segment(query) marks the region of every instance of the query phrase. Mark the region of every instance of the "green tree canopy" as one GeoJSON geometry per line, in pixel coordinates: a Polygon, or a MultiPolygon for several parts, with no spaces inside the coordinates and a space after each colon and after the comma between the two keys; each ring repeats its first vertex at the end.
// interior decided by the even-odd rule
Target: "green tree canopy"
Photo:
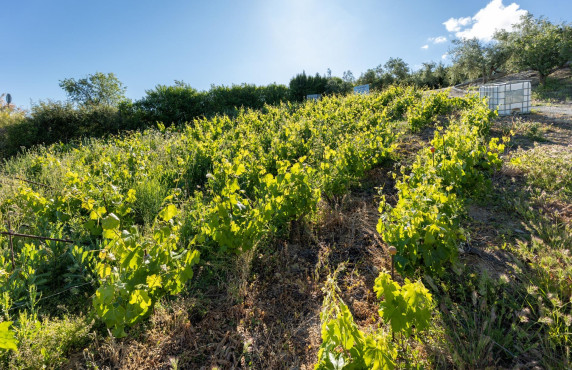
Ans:
{"type": "Polygon", "coordinates": [[[344,81],[341,77],[330,77],[326,83],[325,94],[346,94],[352,91],[353,86],[352,83],[344,81]]]}
{"type": "Polygon", "coordinates": [[[410,71],[408,64],[402,59],[398,57],[399,58],[390,58],[383,66],[386,72],[386,78],[390,83],[397,82],[406,82],[408,79],[410,71]]]}
{"type": "Polygon", "coordinates": [[[355,80],[353,73],[352,74],[351,70],[348,70],[343,72],[343,75],[342,79],[346,82],[348,82],[352,84],[356,81],[355,80]]]}
{"type": "Polygon", "coordinates": [[[380,65],[375,68],[369,69],[361,75],[357,81],[357,85],[361,85],[370,84],[370,88],[376,90],[381,90],[384,85],[384,77],[383,73],[384,73],[383,69],[381,65],[380,65]]]}
{"type": "Polygon", "coordinates": [[[296,101],[303,101],[307,95],[312,94],[324,94],[326,90],[326,86],[328,82],[328,78],[320,76],[317,72],[315,76],[309,76],[305,74],[305,70],[302,73],[295,76],[290,80],[289,86],[291,98],[296,101]]]}
{"type": "Polygon", "coordinates": [[[485,83],[491,78],[493,74],[500,71],[509,57],[509,52],[507,48],[494,41],[486,43],[476,38],[471,39],[461,39],[453,40],[454,47],[449,50],[449,55],[451,55],[453,62],[453,69],[452,74],[456,76],[465,76],[471,79],[482,77],[485,83]]]}
{"type": "Polygon", "coordinates": [[[433,88],[439,88],[443,87],[448,86],[449,80],[447,74],[447,69],[442,62],[437,63],[433,61],[429,62],[422,63],[422,68],[414,72],[411,77],[413,82],[418,86],[422,87],[433,88]]]}
{"type": "Polygon", "coordinates": [[[188,84],[182,81],[175,81],[175,85],[171,86],[161,85],[157,85],[154,89],[146,91],[146,96],[134,104],[137,109],[143,113],[142,119],[149,122],[162,122],[167,125],[174,123],[178,123],[189,122],[193,119],[205,113],[204,100],[203,96],[195,89],[188,84]]]}
{"type": "Polygon", "coordinates": [[[559,67],[563,66],[572,56],[572,33],[571,26],[565,23],[558,25],[552,23],[542,17],[537,19],[530,14],[521,17],[521,22],[515,25],[514,30],[510,32],[504,31],[499,32],[494,36],[499,42],[501,48],[507,50],[510,55],[509,66],[517,70],[533,69],[539,73],[540,83],[544,84],[547,76],[559,67]]]}
{"type": "Polygon", "coordinates": [[[125,99],[124,95],[126,88],[113,73],[105,74],[97,71],[96,73],[80,79],[68,78],[60,81],[59,85],[66,93],[70,101],[80,105],[87,106],[100,105],[115,106],[125,99]]]}

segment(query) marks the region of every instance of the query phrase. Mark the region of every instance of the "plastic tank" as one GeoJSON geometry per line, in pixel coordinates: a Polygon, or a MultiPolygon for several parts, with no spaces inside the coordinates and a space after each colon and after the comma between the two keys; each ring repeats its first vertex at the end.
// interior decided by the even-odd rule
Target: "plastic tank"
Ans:
{"type": "Polygon", "coordinates": [[[498,109],[499,115],[508,115],[515,114],[530,113],[531,103],[531,80],[518,80],[509,82],[488,84],[484,85],[479,88],[479,95],[483,98],[486,96],[490,110],[498,109]]]}

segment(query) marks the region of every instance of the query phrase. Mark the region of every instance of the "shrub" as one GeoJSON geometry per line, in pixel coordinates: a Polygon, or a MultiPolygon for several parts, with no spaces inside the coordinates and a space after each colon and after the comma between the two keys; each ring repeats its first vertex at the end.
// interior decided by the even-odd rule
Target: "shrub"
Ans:
{"type": "Polygon", "coordinates": [[[68,141],[83,135],[90,136],[101,136],[107,133],[112,133],[116,132],[120,129],[118,121],[118,109],[114,107],[101,105],[83,106],[75,108],[73,104],[68,102],[59,102],[49,101],[47,102],[42,102],[32,107],[32,114],[30,118],[30,124],[35,128],[36,136],[34,144],[43,143],[48,144],[60,141],[68,141]]]}
{"type": "Polygon", "coordinates": [[[135,111],[139,114],[142,121],[147,125],[154,124],[159,121],[167,125],[175,123],[180,123],[189,122],[203,114],[205,110],[204,101],[202,94],[184,82],[176,81],[175,86],[158,85],[152,90],[147,90],[144,98],[134,103],[135,111]]]}
{"type": "Polygon", "coordinates": [[[32,316],[22,313],[19,318],[19,326],[17,329],[16,336],[19,341],[18,351],[10,354],[8,359],[5,359],[9,368],[14,369],[50,369],[61,368],[66,364],[69,353],[75,348],[81,348],[88,341],[88,334],[92,324],[86,321],[85,317],[64,317],[60,319],[45,319],[41,321],[37,320],[32,316]]]}
{"type": "Polygon", "coordinates": [[[23,111],[14,111],[10,109],[0,109],[0,157],[6,157],[16,152],[22,146],[29,146],[35,137],[35,132],[27,120],[23,111]]]}

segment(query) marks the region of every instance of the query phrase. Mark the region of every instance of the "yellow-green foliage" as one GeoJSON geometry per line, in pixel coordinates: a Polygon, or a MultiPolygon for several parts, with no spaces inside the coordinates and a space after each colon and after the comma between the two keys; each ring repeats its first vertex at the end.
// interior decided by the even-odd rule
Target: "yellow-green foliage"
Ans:
{"type": "Polygon", "coordinates": [[[545,146],[536,146],[531,150],[526,151],[522,150],[517,151],[511,160],[511,165],[523,171],[526,175],[527,180],[530,184],[547,191],[564,200],[568,200],[572,199],[572,149],[559,146],[545,146]]]}
{"type": "Polygon", "coordinates": [[[0,156],[5,157],[9,154],[11,154],[18,149],[20,145],[27,145],[28,141],[27,139],[32,133],[27,132],[25,112],[19,110],[15,110],[0,106],[0,156]]]}
{"type": "Polygon", "coordinates": [[[401,334],[406,337],[420,333],[429,327],[433,309],[433,303],[432,296],[420,281],[412,283],[408,279],[403,286],[392,280],[388,274],[381,272],[375,282],[374,289],[380,302],[379,314],[391,330],[381,328],[369,333],[365,333],[358,328],[348,307],[339,297],[335,277],[330,276],[324,290],[326,294],[320,316],[322,324],[321,333],[322,343],[318,355],[318,361],[314,369],[392,369],[396,367],[398,352],[398,344],[391,339],[394,334],[401,334]]]}
{"type": "Polygon", "coordinates": [[[392,280],[390,275],[386,273],[380,273],[375,281],[374,290],[378,299],[384,298],[380,303],[380,308],[379,313],[386,323],[389,323],[393,333],[402,333],[408,337],[411,336],[414,330],[419,332],[429,328],[433,306],[432,296],[420,281],[411,282],[406,278],[403,286],[392,280]]]}
{"type": "MultiPolygon", "coordinates": [[[[162,295],[179,293],[192,276],[192,265],[198,262],[198,253],[239,253],[251,249],[268,237],[287,230],[291,221],[314,217],[321,197],[329,198],[344,193],[369,170],[391,157],[399,134],[396,121],[402,121],[410,106],[421,103],[421,93],[413,88],[393,87],[379,94],[331,97],[301,105],[266,106],[264,111],[241,111],[234,119],[224,116],[198,120],[183,127],[151,130],[77,144],[59,144],[38,149],[12,159],[5,164],[3,180],[16,184],[2,192],[0,210],[3,216],[10,212],[14,225],[27,225],[27,232],[52,237],[66,237],[78,242],[70,249],[59,243],[27,247],[20,240],[15,247],[17,255],[31,255],[37,262],[23,280],[19,279],[10,263],[6,239],[2,237],[2,267],[12,284],[4,290],[19,307],[25,302],[29,286],[34,285],[41,291],[51,286],[90,284],[96,291],[92,303],[96,314],[119,336],[125,335],[124,328],[144,318],[162,295]],[[25,178],[48,186],[19,185],[15,177],[25,178]],[[182,223],[188,232],[182,240],[182,223]]],[[[46,114],[50,113],[54,107],[46,107],[46,114]]]]}
{"type": "Polygon", "coordinates": [[[18,343],[14,335],[14,333],[10,328],[12,322],[10,321],[0,322],[0,349],[6,349],[17,350],[17,345],[18,343]]]}
{"type": "Polygon", "coordinates": [[[504,145],[498,143],[498,139],[486,140],[484,135],[488,132],[492,115],[481,100],[473,98],[468,101],[470,109],[464,110],[459,120],[451,122],[447,128],[441,133],[439,128],[435,133],[431,148],[425,148],[420,151],[409,173],[402,169],[403,179],[396,184],[398,191],[398,203],[393,207],[389,206],[383,197],[379,208],[382,215],[376,228],[386,243],[397,248],[395,260],[398,271],[411,275],[419,268],[438,274],[442,273],[447,263],[455,261],[458,241],[464,239],[463,231],[460,227],[459,218],[463,211],[463,202],[461,196],[467,192],[474,192],[483,187],[486,173],[499,167],[501,163],[498,154],[504,152],[504,145]]]}
{"type": "Polygon", "coordinates": [[[0,365],[12,369],[56,369],[64,367],[71,351],[84,345],[88,339],[88,335],[92,325],[85,317],[75,317],[67,316],[60,319],[54,318],[47,318],[40,320],[23,313],[18,319],[18,326],[15,335],[19,342],[17,351],[0,355],[0,365]]]}

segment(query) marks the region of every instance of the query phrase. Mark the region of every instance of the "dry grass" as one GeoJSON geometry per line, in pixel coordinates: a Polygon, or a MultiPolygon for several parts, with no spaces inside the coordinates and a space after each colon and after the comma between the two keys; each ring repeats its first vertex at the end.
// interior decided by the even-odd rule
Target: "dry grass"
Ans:
{"type": "Polygon", "coordinates": [[[155,309],[148,323],[134,328],[127,339],[115,339],[111,336],[98,336],[89,348],[73,356],[69,368],[86,369],[96,366],[101,369],[171,369],[175,365],[180,369],[241,368],[270,369],[293,368],[312,369],[320,343],[320,312],[323,298],[321,288],[328,273],[342,263],[347,263],[346,272],[340,275],[340,286],[358,324],[365,330],[375,325],[378,308],[372,288],[379,271],[390,269],[388,256],[376,230],[378,217],[377,204],[377,192],[370,184],[385,184],[384,192],[392,193],[393,182],[386,169],[380,168],[371,171],[364,180],[365,187],[356,189],[334,206],[322,203],[319,223],[315,225],[293,223],[288,240],[277,240],[253,253],[243,255],[234,263],[227,266],[225,284],[194,296],[165,302],[155,309]]]}
{"type": "MultiPolygon", "coordinates": [[[[372,170],[349,194],[330,203],[322,202],[317,224],[293,223],[288,238],[274,241],[223,266],[224,275],[214,286],[198,287],[192,296],[166,302],[155,310],[149,322],[134,329],[128,339],[120,340],[102,336],[83,352],[75,355],[69,367],[86,369],[95,366],[101,369],[223,369],[246,368],[262,369],[313,368],[320,342],[320,313],[323,296],[321,290],[327,275],[343,264],[346,268],[337,276],[341,297],[348,305],[360,329],[367,332],[379,325],[378,306],[372,287],[379,271],[390,271],[390,260],[384,244],[377,232],[379,193],[383,193],[390,204],[396,201],[392,171],[399,167],[390,165],[372,170]]],[[[516,197],[527,192],[526,172],[506,165],[493,179],[493,191],[486,198],[470,203],[464,224],[469,238],[460,257],[462,268],[454,267],[451,280],[424,280],[439,301],[436,325],[422,342],[411,349],[428,367],[445,368],[505,366],[522,368],[547,367],[565,363],[560,348],[548,334],[550,328],[536,323],[541,318],[535,309],[523,316],[524,305],[533,303],[526,294],[526,286],[541,275],[542,262],[556,273],[569,268],[561,264],[569,257],[535,262],[526,244],[552,246],[547,224],[536,224],[515,211],[516,197]],[[549,235],[540,241],[523,242],[545,234],[549,235]],[[552,358],[543,358],[544,352],[552,358]]],[[[564,147],[570,143],[570,120],[531,114],[517,119],[501,118],[492,130],[498,137],[513,129],[516,133],[509,155],[518,149],[525,150],[547,143],[564,147]],[[527,122],[539,122],[544,141],[536,140],[527,134],[527,122]]],[[[566,202],[537,198],[524,200],[534,214],[544,214],[555,222],[569,222],[572,210],[566,202]]],[[[428,144],[432,132],[427,131],[404,138],[398,150],[402,163],[407,164],[418,149],[428,144]]],[[[544,279],[552,279],[549,272],[544,279]]],[[[205,272],[200,270],[197,279],[205,272]]]]}

